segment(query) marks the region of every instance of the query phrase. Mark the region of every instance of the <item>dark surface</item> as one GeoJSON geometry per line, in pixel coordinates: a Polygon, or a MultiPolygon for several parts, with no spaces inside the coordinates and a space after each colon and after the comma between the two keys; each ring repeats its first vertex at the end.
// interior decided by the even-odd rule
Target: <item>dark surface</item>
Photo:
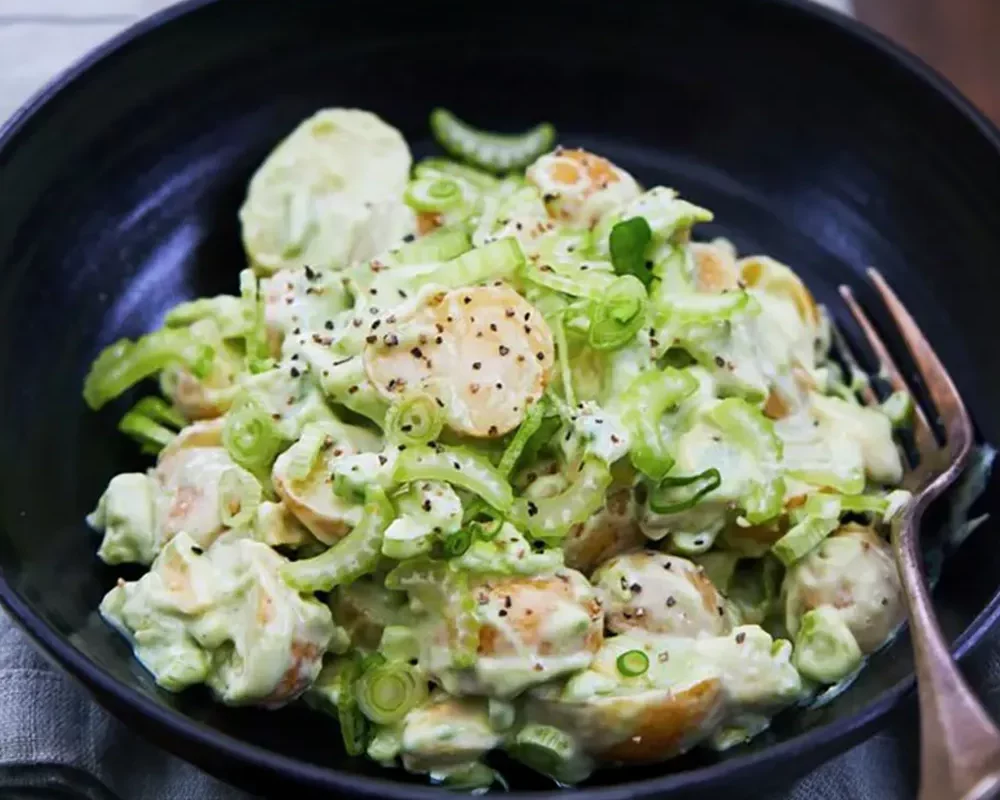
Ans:
{"type": "MultiPolygon", "coordinates": [[[[430,106],[442,104],[487,127],[519,129],[546,117],[559,127],[563,144],[580,144],[613,158],[647,184],[666,183],[717,213],[701,234],[730,236],[743,251],[765,251],[793,265],[831,306],[834,286],[875,263],[894,284],[951,370],[987,440],[1000,441],[1000,384],[994,341],[1000,230],[990,218],[1000,206],[1000,155],[994,134],[960,102],[932,88],[870,35],[855,35],[844,21],[788,3],[739,0],[661,3],[589,16],[576,2],[508,3],[502,8],[443,2],[433,14],[424,3],[384,14],[356,2],[221,0],[163,14],[141,37],[127,37],[9,125],[0,141],[0,518],[0,597],[43,645],[134,728],[227,779],[256,790],[298,782],[322,789],[384,797],[416,797],[432,792],[366,762],[344,758],[334,724],[301,711],[225,710],[197,691],[176,697],[159,691],[92,611],[118,575],[95,558],[96,541],[82,521],[113,473],[144,466],[114,427],[128,399],[94,416],[78,397],[89,360],[113,338],[145,332],[180,298],[235,289],[242,260],[236,214],[248,177],[270,148],[304,116],[324,104],[369,107],[400,128],[419,154],[429,151],[425,121],[430,106]]],[[[728,794],[788,780],[873,730],[908,689],[910,650],[905,638],[875,657],[852,690],[824,709],[788,712],[751,745],[720,756],[699,754],[662,766],[599,773],[587,785],[587,797],[686,796],[726,784],[728,794]]],[[[995,524],[989,523],[950,560],[936,596],[944,628],[965,647],[983,630],[1000,577],[995,524]]],[[[542,780],[513,772],[513,787],[545,790],[542,780]]]]}

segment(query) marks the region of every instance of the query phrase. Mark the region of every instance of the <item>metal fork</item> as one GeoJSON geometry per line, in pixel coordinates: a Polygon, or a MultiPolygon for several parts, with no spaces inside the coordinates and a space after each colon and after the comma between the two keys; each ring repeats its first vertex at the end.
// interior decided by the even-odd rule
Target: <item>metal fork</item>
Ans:
{"type": "MultiPolygon", "coordinates": [[[[1000,733],[962,677],[950,654],[937,622],[923,568],[919,544],[920,522],[928,505],[955,481],[970,457],[974,437],[971,421],[951,378],[908,311],[879,272],[870,268],[867,275],[885,304],[913,358],[946,435],[942,445],[886,345],[848,286],[841,285],[839,291],[880,363],[881,373],[895,390],[908,390],[914,399],[913,436],[917,457],[909,463],[903,485],[915,494],[912,501],[892,527],[892,544],[909,612],[910,631],[914,649],[920,713],[921,765],[919,800],[983,800],[1000,796],[1000,733]]],[[[839,335],[837,344],[848,367],[857,368],[857,360],[839,335]]],[[[878,403],[875,392],[868,386],[860,393],[866,406],[878,403]]]]}

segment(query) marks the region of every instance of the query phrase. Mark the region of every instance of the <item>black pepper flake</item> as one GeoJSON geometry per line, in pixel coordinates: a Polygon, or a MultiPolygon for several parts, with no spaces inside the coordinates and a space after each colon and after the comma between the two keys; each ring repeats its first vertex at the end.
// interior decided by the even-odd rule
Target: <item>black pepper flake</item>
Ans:
{"type": "Polygon", "coordinates": [[[348,392],[349,394],[353,394],[357,392],[359,388],[357,385],[353,385],[348,388],[348,392]]]}
{"type": "Polygon", "coordinates": [[[398,345],[398,335],[391,333],[384,335],[383,340],[384,344],[388,347],[393,347],[398,345]]]}
{"type": "Polygon", "coordinates": [[[506,609],[500,609],[498,613],[498,616],[503,617],[507,616],[508,613],[506,609]]]}
{"type": "Polygon", "coordinates": [[[300,354],[296,353],[291,356],[291,360],[294,361],[300,360],[299,359],[299,355],[300,354]]]}
{"type": "Polygon", "coordinates": [[[505,598],[504,603],[505,608],[509,608],[508,609],[512,607],[512,599],[508,594],[505,598]]]}
{"type": "Polygon", "coordinates": [[[531,312],[526,312],[524,315],[524,319],[525,321],[529,321],[531,316],[531,312]]]}
{"type": "Polygon", "coordinates": [[[497,435],[498,431],[498,430],[497,426],[493,425],[489,427],[488,431],[488,435],[493,436],[497,435]]]}
{"type": "Polygon", "coordinates": [[[352,320],[352,323],[354,327],[361,327],[362,323],[362,321],[360,318],[356,318],[352,320]]]}
{"type": "Polygon", "coordinates": [[[438,335],[435,339],[435,343],[439,345],[443,343],[443,337],[438,335]]]}
{"type": "Polygon", "coordinates": [[[720,617],[724,616],[724,609],[721,605],[717,607],[718,614],[720,617]]]}
{"type": "Polygon", "coordinates": [[[328,330],[333,330],[334,328],[334,322],[331,320],[327,320],[324,325],[324,327],[328,330]]]}
{"type": "Polygon", "coordinates": [[[886,596],[881,599],[881,604],[883,607],[888,606],[889,602],[889,600],[886,596]]]}
{"type": "Polygon", "coordinates": [[[445,407],[445,403],[439,398],[435,398],[435,401],[440,408],[444,408],[445,407]]]}
{"type": "Polygon", "coordinates": [[[379,453],[378,458],[379,464],[383,466],[387,463],[387,457],[379,453]]]}
{"type": "Polygon", "coordinates": [[[646,269],[648,270],[652,270],[654,265],[653,261],[651,260],[646,260],[645,265],[646,269]]]}
{"type": "Polygon", "coordinates": [[[480,370],[482,366],[482,362],[473,362],[472,366],[474,370],[480,370]]]}
{"type": "Polygon", "coordinates": [[[641,585],[637,583],[634,583],[629,586],[629,590],[634,594],[641,593],[642,589],[641,585]]]}
{"type": "Polygon", "coordinates": [[[405,299],[407,298],[407,294],[404,290],[400,289],[397,289],[397,292],[400,297],[400,298],[405,299]]]}
{"type": "Polygon", "coordinates": [[[301,374],[299,369],[298,368],[293,366],[290,370],[291,377],[294,378],[298,378],[301,374]]]}
{"type": "Polygon", "coordinates": [[[736,633],[735,640],[737,644],[742,644],[745,639],[745,632],[736,633]]]}
{"type": "Polygon", "coordinates": [[[297,327],[293,330],[293,335],[300,335],[301,333],[301,329],[297,327]]]}
{"type": "Polygon", "coordinates": [[[666,601],[666,606],[669,607],[667,608],[672,607],[676,604],[676,600],[673,596],[669,596],[666,601]]]}
{"type": "Polygon", "coordinates": [[[538,506],[533,502],[529,501],[527,505],[527,512],[530,518],[538,514],[538,506]]]}
{"type": "Polygon", "coordinates": [[[506,345],[499,345],[498,351],[501,356],[505,356],[509,354],[510,350],[506,345]]]}
{"type": "Polygon", "coordinates": [[[464,304],[466,304],[466,305],[471,303],[472,299],[470,296],[466,295],[463,299],[464,304]]]}
{"type": "Polygon", "coordinates": [[[453,468],[459,471],[461,471],[461,465],[458,461],[454,461],[452,464],[453,468]]]}
{"type": "Polygon", "coordinates": [[[403,424],[401,427],[401,431],[405,433],[407,433],[411,432],[413,428],[412,424],[403,424]]]}
{"type": "Polygon", "coordinates": [[[544,361],[544,353],[539,351],[536,355],[537,360],[540,361],[544,361]]]}
{"type": "Polygon", "coordinates": [[[419,359],[423,357],[422,350],[418,347],[414,347],[410,350],[410,354],[415,358],[419,359]]]}
{"type": "Polygon", "coordinates": [[[670,561],[667,561],[663,566],[665,570],[670,570],[672,565],[670,561]]]}
{"type": "Polygon", "coordinates": [[[495,386],[497,390],[502,390],[503,386],[504,385],[500,382],[496,382],[495,386]]]}
{"type": "Polygon", "coordinates": [[[398,451],[401,452],[406,450],[406,445],[404,444],[400,444],[397,448],[398,451]]]}
{"type": "Polygon", "coordinates": [[[402,239],[403,242],[408,243],[413,242],[416,238],[414,234],[410,233],[404,235],[402,239]]]}
{"type": "Polygon", "coordinates": [[[380,327],[381,323],[381,321],[380,320],[376,320],[371,324],[370,328],[372,331],[376,330],[380,327]]]}
{"type": "Polygon", "coordinates": [[[723,357],[716,355],[714,361],[717,367],[721,368],[725,366],[725,361],[723,357]]]}
{"type": "Polygon", "coordinates": [[[373,334],[366,337],[366,342],[370,344],[374,344],[377,340],[377,336],[373,334]]]}
{"type": "Polygon", "coordinates": [[[377,296],[378,293],[376,288],[372,288],[369,290],[369,294],[373,296],[377,296]]]}
{"type": "Polygon", "coordinates": [[[516,313],[514,309],[510,308],[506,308],[508,309],[505,309],[505,315],[507,318],[511,318],[515,316],[516,313]]]}
{"type": "Polygon", "coordinates": [[[196,555],[201,555],[205,552],[204,551],[201,547],[195,545],[191,547],[191,552],[195,554],[196,555]]]}
{"type": "Polygon", "coordinates": [[[318,273],[309,266],[305,264],[304,271],[307,279],[311,281],[319,277],[318,273]]]}
{"type": "Polygon", "coordinates": [[[494,323],[490,323],[489,327],[491,331],[496,332],[498,331],[498,326],[494,323]]]}
{"type": "Polygon", "coordinates": [[[422,507],[425,512],[430,512],[432,507],[430,499],[425,499],[422,504],[422,507]]]}

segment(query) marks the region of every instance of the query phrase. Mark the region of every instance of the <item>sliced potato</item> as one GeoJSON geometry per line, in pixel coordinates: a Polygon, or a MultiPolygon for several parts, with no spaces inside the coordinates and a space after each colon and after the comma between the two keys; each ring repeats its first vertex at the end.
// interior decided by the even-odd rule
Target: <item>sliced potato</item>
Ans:
{"type": "Polygon", "coordinates": [[[176,449],[162,457],[152,474],[162,489],[160,502],[161,542],[166,542],[183,530],[202,547],[208,547],[225,528],[220,515],[219,480],[225,471],[235,466],[224,447],[192,447],[176,449]]]}
{"type": "Polygon", "coordinates": [[[566,565],[589,575],[598,565],[611,558],[624,552],[640,548],[645,540],[638,524],[631,488],[613,488],[608,494],[605,506],[586,522],[573,526],[563,542],[563,546],[566,565]]]}
{"type": "Polygon", "coordinates": [[[601,217],[638,196],[640,192],[638,185],[631,175],[608,160],[581,149],[557,149],[551,153],[541,156],[527,169],[526,178],[543,194],[550,217],[589,227],[594,225],[601,217]]]}
{"type": "Polygon", "coordinates": [[[528,407],[542,396],[554,366],[554,348],[550,329],[538,311],[509,286],[496,284],[486,287],[466,288],[435,294],[411,316],[384,326],[385,334],[371,338],[364,355],[366,372],[373,383],[389,400],[414,390],[426,391],[442,404],[448,425],[456,431],[477,437],[496,439],[519,425],[528,407]]]}
{"type": "Polygon", "coordinates": [[[708,243],[692,243],[691,248],[695,261],[695,280],[698,291],[710,293],[719,293],[739,288],[740,271],[731,245],[723,239],[708,243]]]}
{"type": "Polygon", "coordinates": [[[607,627],[617,633],[627,633],[636,630],[687,637],[724,635],[731,628],[724,599],[702,569],[684,558],[648,550],[618,556],[605,564],[594,573],[593,580],[605,598],[607,627]]]}
{"type": "Polygon", "coordinates": [[[350,531],[361,520],[362,504],[341,497],[333,491],[332,466],[339,457],[356,453],[356,449],[341,433],[344,427],[339,424],[314,423],[328,428],[328,445],[323,448],[316,459],[309,474],[302,480],[292,477],[292,466],[296,457],[296,445],[283,453],[276,460],[272,473],[272,481],[276,492],[290,512],[307,528],[310,533],[326,545],[332,545],[350,531]]]}

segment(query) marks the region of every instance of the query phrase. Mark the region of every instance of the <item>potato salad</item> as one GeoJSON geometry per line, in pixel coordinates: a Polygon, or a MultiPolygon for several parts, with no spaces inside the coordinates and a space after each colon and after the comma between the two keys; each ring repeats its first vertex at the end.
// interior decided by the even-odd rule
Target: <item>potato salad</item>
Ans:
{"type": "Polygon", "coordinates": [[[696,233],[713,215],[666,186],[649,186],[599,154],[557,145],[550,124],[516,136],[483,132],[438,109],[430,126],[447,155],[414,162],[403,135],[371,112],[328,108],[305,120],[280,142],[252,177],[239,215],[247,261],[232,295],[193,299],[168,311],[159,330],[111,344],[95,359],[83,395],[93,410],[129,396],[119,427],[155,461],[147,471],[114,476],[87,522],[102,537],[97,554],[106,564],[143,564],[145,575],[110,588],[99,609],[162,689],[173,692],[204,683],[220,703],[275,708],[302,701],[329,718],[347,751],[458,789],[483,789],[502,779],[489,755],[497,749],[566,786],[604,766],[659,762],[696,747],[730,748],[761,732],[775,714],[853,676],[898,627],[904,615],[899,579],[886,536],[887,522],[909,502],[894,428],[906,424],[908,397],[892,395],[880,409],[859,404],[856,383],[830,356],[831,322],[792,268],[766,255],[740,255],[730,242],[696,233]]]}

